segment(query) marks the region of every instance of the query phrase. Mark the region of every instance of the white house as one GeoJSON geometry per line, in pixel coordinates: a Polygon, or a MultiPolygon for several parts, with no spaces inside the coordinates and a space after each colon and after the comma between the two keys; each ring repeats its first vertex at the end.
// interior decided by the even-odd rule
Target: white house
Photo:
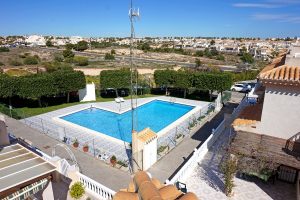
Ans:
{"type": "Polygon", "coordinates": [[[29,44],[29,45],[36,46],[44,46],[46,45],[46,41],[44,37],[42,36],[36,35],[33,35],[29,36],[29,37],[25,39],[25,42],[29,44]]]}

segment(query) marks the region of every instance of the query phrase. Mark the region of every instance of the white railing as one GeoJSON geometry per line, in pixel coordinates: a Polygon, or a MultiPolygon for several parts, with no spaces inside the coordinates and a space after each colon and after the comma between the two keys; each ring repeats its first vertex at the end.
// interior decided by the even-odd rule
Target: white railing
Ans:
{"type": "Polygon", "coordinates": [[[36,149],[37,152],[41,154],[43,159],[47,161],[52,163],[53,159],[53,157],[52,157],[47,154],[43,152],[38,149],[36,149]]]}
{"type": "MultiPolygon", "coordinates": [[[[212,133],[201,146],[197,149],[195,149],[191,157],[190,158],[182,167],[170,180],[166,180],[167,185],[168,184],[174,184],[178,181],[183,180],[188,177],[195,168],[200,161],[204,158],[209,149],[219,137],[222,134],[226,127],[226,125],[225,118],[219,125],[217,128],[212,130],[212,133]]],[[[229,121],[232,121],[247,104],[246,98],[244,98],[241,102],[237,108],[235,108],[233,112],[229,121]]]]}
{"type": "Polygon", "coordinates": [[[86,190],[96,197],[97,199],[106,200],[112,200],[116,192],[99,183],[88,177],[78,172],[77,174],[79,178],[79,181],[85,186],[85,190],[86,190]]]}
{"type": "Polygon", "coordinates": [[[194,169],[199,161],[202,160],[212,145],[214,143],[224,130],[225,128],[225,121],[223,120],[217,128],[212,130],[212,133],[207,139],[200,147],[199,149],[195,149],[192,156],[191,157],[185,164],[176,174],[171,180],[167,180],[166,183],[169,184],[175,184],[177,181],[185,179],[187,176],[191,174],[191,173],[194,169]]]}

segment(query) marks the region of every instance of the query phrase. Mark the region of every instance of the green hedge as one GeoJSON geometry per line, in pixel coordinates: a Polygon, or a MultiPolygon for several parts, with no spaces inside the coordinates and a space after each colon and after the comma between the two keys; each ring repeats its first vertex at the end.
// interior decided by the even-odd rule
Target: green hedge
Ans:
{"type": "Polygon", "coordinates": [[[6,98],[10,98],[14,96],[18,96],[24,98],[30,99],[39,100],[39,104],[41,105],[40,99],[44,96],[52,96],[63,93],[68,95],[67,101],[69,101],[69,93],[84,88],[86,83],[84,74],[82,72],[78,71],[63,70],[59,70],[52,73],[44,73],[31,75],[27,76],[17,77],[12,77],[5,75],[0,75],[0,97],[6,98]]]}
{"type": "Polygon", "coordinates": [[[224,91],[230,88],[232,84],[232,75],[229,73],[216,72],[216,73],[208,72],[204,72],[182,71],[178,71],[172,70],[166,69],[168,70],[156,70],[154,74],[154,76],[155,82],[157,86],[174,87],[185,89],[185,90],[189,88],[195,88],[203,90],[209,90],[224,91]]]}
{"type": "Polygon", "coordinates": [[[105,70],[101,71],[100,76],[100,85],[102,89],[111,88],[130,88],[130,80],[131,74],[129,69],[121,69],[119,70],[105,70]]]}

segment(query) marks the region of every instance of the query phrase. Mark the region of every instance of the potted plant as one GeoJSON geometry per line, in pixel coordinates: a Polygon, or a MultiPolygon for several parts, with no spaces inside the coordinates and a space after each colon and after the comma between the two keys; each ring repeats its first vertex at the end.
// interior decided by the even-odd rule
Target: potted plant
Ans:
{"type": "Polygon", "coordinates": [[[182,141],[184,136],[182,135],[184,134],[176,134],[175,138],[176,144],[182,141]]]}
{"type": "Polygon", "coordinates": [[[83,150],[84,152],[88,152],[89,150],[89,148],[88,144],[86,144],[83,146],[83,150]]]}
{"type": "Polygon", "coordinates": [[[165,145],[163,145],[159,147],[157,151],[158,154],[162,155],[166,154],[169,148],[169,146],[165,145]]]}
{"type": "Polygon", "coordinates": [[[110,162],[113,167],[115,167],[115,166],[117,162],[116,156],[113,155],[110,159],[110,162]]]}
{"type": "Polygon", "coordinates": [[[78,182],[74,183],[71,187],[69,193],[70,191],[70,196],[75,199],[80,199],[85,193],[85,189],[82,183],[78,182]]]}
{"type": "Polygon", "coordinates": [[[127,168],[128,170],[128,163],[127,165],[124,161],[118,160],[116,163],[116,167],[122,170],[126,171],[127,168]]]}
{"type": "Polygon", "coordinates": [[[78,148],[79,144],[78,139],[77,141],[77,137],[73,143],[73,147],[78,148]]]}

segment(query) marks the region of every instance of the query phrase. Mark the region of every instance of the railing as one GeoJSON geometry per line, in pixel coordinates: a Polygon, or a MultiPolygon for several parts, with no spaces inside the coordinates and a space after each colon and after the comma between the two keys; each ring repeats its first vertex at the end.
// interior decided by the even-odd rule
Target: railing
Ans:
{"type": "Polygon", "coordinates": [[[162,136],[158,138],[158,159],[162,158],[166,153],[170,151],[174,148],[179,144],[178,136],[182,137],[180,138],[189,137],[192,133],[192,129],[197,126],[199,129],[199,126],[205,124],[205,122],[211,118],[216,112],[215,107],[215,103],[213,102],[202,108],[193,113],[191,116],[175,126],[175,127],[171,129],[162,136]],[[167,147],[167,151],[163,151],[163,153],[159,152],[159,150],[162,146],[167,147]]]}
{"type": "MultiPolygon", "coordinates": [[[[183,180],[188,177],[195,168],[197,165],[197,163],[201,161],[204,157],[210,148],[223,132],[225,130],[227,121],[225,121],[225,118],[219,125],[217,128],[212,130],[212,133],[201,146],[197,149],[195,149],[191,157],[190,158],[182,167],[170,180],[166,180],[167,185],[168,184],[174,184],[178,181],[183,180]]],[[[235,108],[231,116],[231,117],[228,121],[230,122],[235,118],[236,118],[239,113],[247,104],[246,98],[244,98],[241,102],[237,108],[235,108]]]]}
{"type": "Polygon", "coordinates": [[[200,147],[200,148],[194,150],[193,154],[191,157],[185,164],[176,174],[171,180],[167,180],[166,183],[169,184],[175,184],[177,181],[182,180],[188,176],[194,169],[199,161],[202,160],[212,145],[218,138],[224,130],[225,128],[225,121],[223,120],[217,128],[212,130],[212,133],[207,139],[200,147]]]}
{"type": "Polygon", "coordinates": [[[50,156],[43,152],[38,149],[35,150],[43,156],[41,157],[47,161],[52,163],[53,159],[54,158],[50,156]]]}
{"type": "Polygon", "coordinates": [[[88,177],[78,172],[77,174],[79,178],[79,181],[85,186],[85,190],[86,190],[96,197],[97,199],[106,200],[112,200],[116,192],[99,183],[88,177]]]}

